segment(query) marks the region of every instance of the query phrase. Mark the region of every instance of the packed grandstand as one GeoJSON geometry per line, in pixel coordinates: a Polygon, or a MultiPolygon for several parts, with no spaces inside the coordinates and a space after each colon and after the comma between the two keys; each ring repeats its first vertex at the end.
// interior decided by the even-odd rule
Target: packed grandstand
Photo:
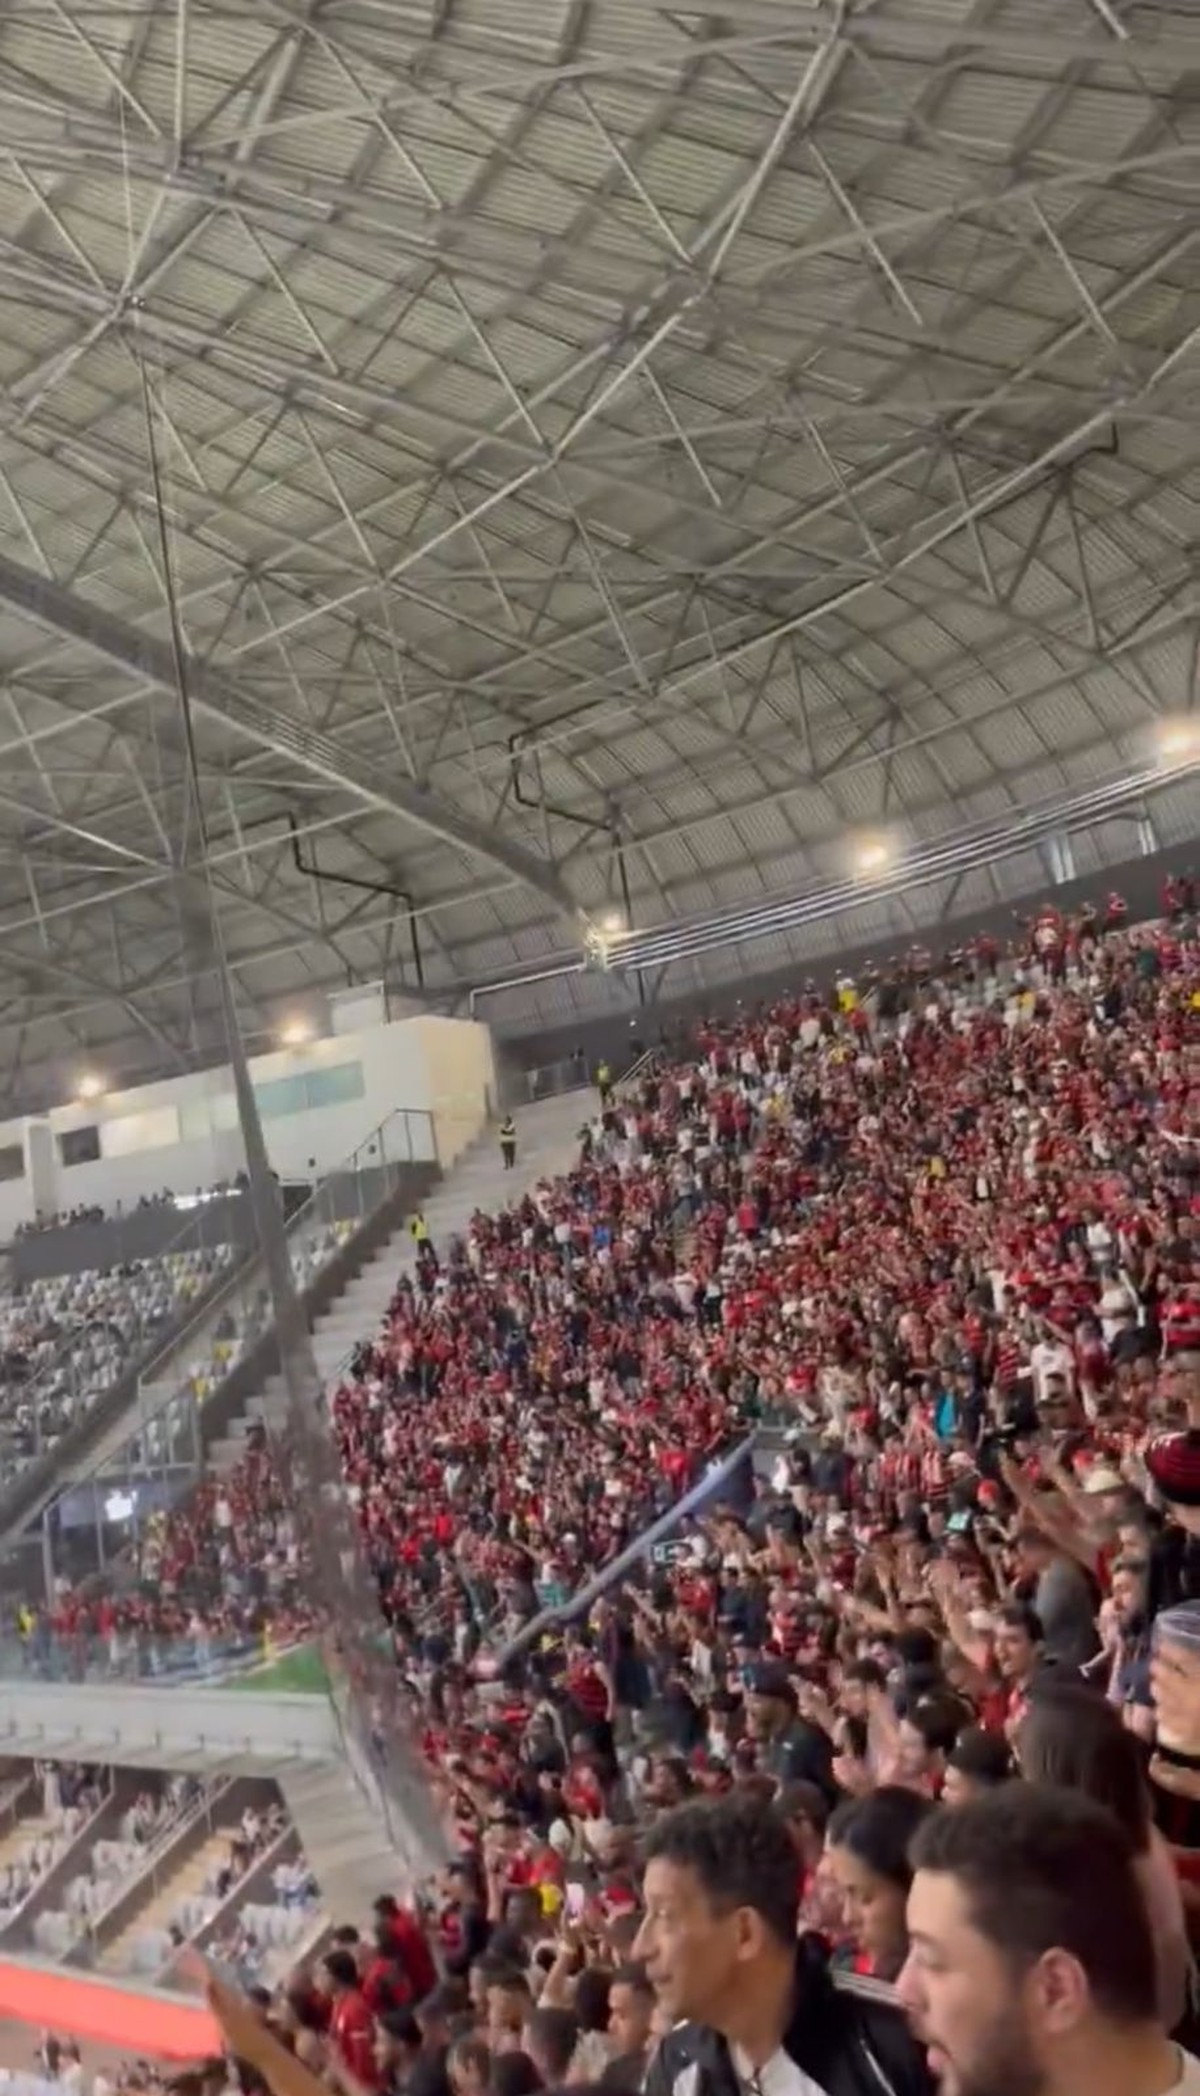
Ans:
{"type": "MultiPolygon", "coordinates": [[[[826,1002],[815,990],[700,1030],[691,1059],[654,1065],[584,1123],[577,1169],[419,1259],[330,1403],[344,1468],[403,1666],[430,1683],[515,1636],[536,1611],[576,1593],[757,1423],[770,1422],[799,1437],[776,1479],[806,1547],[859,1557],[868,1521],[912,1526],[914,1497],[939,1520],[976,1514],[978,1492],[1012,1494],[996,1467],[1055,1421],[1072,1429],[1075,1470],[1104,1450],[1128,1464],[1168,1404],[1183,1405],[1178,1363],[1200,1345],[1193,1243],[1195,922],[1182,898],[1163,921],[1128,932],[1118,898],[1066,920],[1047,908],[1009,957],[984,938],[935,967],[922,951],[860,990],[843,981],[826,1002]]],[[[68,1592],[43,1628],[56,1640],[219,1633],[248,1619],[294,1635],[305,1617],[295,1532],[261,1432],[240,1464],[152,1526],[140,1546],[138,1595],[68,1592]]],[[[969,1554],[972,1531],[959,1519],[950,1554],[969,1554]]]]}
{"type": "Polygon", "coordinates": [[[130,1261],[108,1270],[91,1269],[32,1281],[0,1303],[0,1432],[4,1471],[10,1473],[56,1442],[122,1374],[131,1362],[166,1335],[232,1260],[230,1247],[211,1247],[168,1252],[157,1258],[130,1261]]]}
{"type": "Polygon", "coordinates": [[[0,2096],[933,2096],[1200,2096],[1200,0],[0,0],[0,2096]]]}
{"type": "MultiPolygon", "coordinates": [[[[0,1485],[11,1480],[39,1455],[50,1452],[69,1429],[86,1421],[106,1394],[134,1369],[186,1328],[209,1291],[235,1275],[241,1255],[232,1245],[216,1244],[169,1250],[156,1257],[121,1261],[111,1267],[68,1272],[14,1286],[0,1300],[0,1485]]],[[[187,1357],[176,1376],[180,1411],[190,1412],[212,1392],[271,1321],[270,1297],[260,1283],[245,1296],[231,1292],[205,1338],[205,1351],[187,1357]]],[[[349,1225],[308,1217],[303,1209],[292,1225],[290,1250],[293,1279],[300,1290],[328,1263],[349,1235],[349,1225]]],[[[147,1455],[153,1458],[157,1440],[170,1438],[167,1420],[145,1425],[147,1455]]]]}
{"type": "MultiPolygon", "coordinates": [[[[1128,929],[1119,897],[1068,918],[1044,908],[1007,955],[983,937],[936,964],[922,951],[876,976],[710,1022],[685,1054],[657,1056],[586,1108],[575,1169],[419,1255],[330,1401],[342,1463],[457,1856],[450,1871],[291,1969],[296,1926],[234,1919],[224,1947],[286,2045],[307,2063],[373,2087],[496,2096],[572,2081],[660,2089],[653,2046],[671,2017],[662,1913],[640,1883],[644,1857],[687,1862],[722,1898],[720,1825],[751,1855],[776,1836],[794,1845],[795,1922],[836,1971],[915,1986],[905,1907],[930,1822],[978,1801],[1014,1782],[1066,1785],[1122,1818],[1153,1948],[1154,2015],[1186,2029],[1190,1993],[1196,1737],[1187,1697],[1200,1639],[1200,1576],[1192,1538],[1200,1502],[1200,1273],[1197,1262],[1197,930],[1192,890],[1175,882],[1159,923],[1128,929]],[[666,1541],[626,1562],[629,1547],[656,1522],[666,1541]]],[[[121,1582],[90,1582],[22,1615],[25,1661],[35,1673],[154,1672],[165,1649],[301,1640],[313,1627],[300,1537],[261,1431],[238,1464],[151,1524],[121,1582]]],[[[272,1904],[304,1916],[314,1891],[292,1850],[272,1904]]],[[[142,1954],[165,1961],[213,1915],[203,1903],[142,1954]]],[[[84,1885],[38,1942],[75,1942],[90,1898],[84,1885]]],[[[922,2086],[916,2051],[893,2086],[922,2086]]]]}

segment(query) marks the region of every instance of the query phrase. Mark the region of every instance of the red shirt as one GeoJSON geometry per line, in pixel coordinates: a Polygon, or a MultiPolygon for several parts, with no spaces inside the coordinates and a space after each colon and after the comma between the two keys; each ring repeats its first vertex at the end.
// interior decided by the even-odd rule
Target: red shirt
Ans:
{"type": "Polygon", "coordinates": [[[407,1975],[402,1966],[389,1955],[381,1954],[375,1957],[367,1968],[363,1980],[363,1998],[373,2015],[382,2015],[411,2001],[412,1994],[407,1975]]]}
{"type": "Polygon", "coordinates": [[[376,2088],[379,2082],[374,2052],[374,2022],[364,1996],[356,1991],[342,1994],[333,2005],[330,2022],[331,2039],[348,2070],[368,2088],[376,2088]]]}
{"type": "Polygon", "coordinates": [[[415,1918],[402,1908],[386,1917],[387,1938],[389,1949],[406,1974],[414,2000],[420,2001],[436,1984],[436,1967],[425,1935],[415,1918]]]}
{"type": "Polygon", "coordinates": [[[1004,1683],[995,1683],[982,1692],[978,1700],[978,1717],[980,1725],[986,1730],[1003,1735],[1010,1713],[1010,1707],[1013,1699],[1011,1686],[1004,1683]]]}
{"type": "Polygon", "coordinates": [[[606,1719],[608,1712],[608,1691],[599,1673],[584,1660],[575,1664],[569,1672],[566,1683],[567,1693],[586,1721],[595,1724],[606,1719]]]}

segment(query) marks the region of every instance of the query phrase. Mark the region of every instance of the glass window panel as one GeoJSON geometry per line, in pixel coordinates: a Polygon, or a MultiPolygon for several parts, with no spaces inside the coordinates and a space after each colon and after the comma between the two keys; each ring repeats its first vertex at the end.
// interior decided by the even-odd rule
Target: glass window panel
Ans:
{"type": "Polygon", "coordinates": [[[64,1167],[99,1161],[101,1154],[99,1126],[88,1125],[62,1132],[58,1137],[60,1160],[64,1167]]]}
{"type": "Polygon", "coordinates": [[[177,1144],[180,1136],[180,1122],[178,1108],[162,1107],[135,1114],[123,1115],[101,1124],[101,1151],[105,1158],[126,1156],[143,1151],[177,1144]]]}
{"type": "Polygon", "coordinates": [[[274,1080],[255,1087],[255,1095],[260,1115],[264,1119],[279,1118],[304,1111],[307,1104],[307,1079],[303,1074],[274,1080]]]}
{"type": "Polygon", "coordinates": [[[309,1109],[323,1108],[352,1102],[365,1096],[365,1076],[362,1062],[353,1062],[311,1071],[306,1076],[306,1102],[309,1109]]]}

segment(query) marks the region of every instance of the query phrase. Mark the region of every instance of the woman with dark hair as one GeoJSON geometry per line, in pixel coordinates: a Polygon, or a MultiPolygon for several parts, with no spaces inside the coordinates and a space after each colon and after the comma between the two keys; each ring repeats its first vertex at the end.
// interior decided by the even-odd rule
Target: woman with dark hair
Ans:
{"type": "Polygon", "coordinates": [[[1167,2032],[1177,2028],[1186,2010],[1192,1964],[1181,1892],[1169,1847],[1152,1822],[1143,1748],[1123,1723],[1118,1709],[1083,1684],[1063,1681],[1039,1687],[1016,1734],[1015,1749],[1021,1775],[1027,1781],[1077,1790],[1108,1810],[1122,1827],[1134,1850],[1136,1872],[1145,1901],[1156,1951],[1160,2016],[1167,2032]]]}
{"type": "Polygon", "coordinates": [[[928,1800],[905,1788],[888,1785],[838,1806],[828,1824],[826,1849],[831,1875],[842,1892],[855,1950],[854,1969],[890,1982],[896,1978],[908,1955],[906,1904],[913,1877],[907,1854],[915,1831],[933,1808],[928,1800]]]}

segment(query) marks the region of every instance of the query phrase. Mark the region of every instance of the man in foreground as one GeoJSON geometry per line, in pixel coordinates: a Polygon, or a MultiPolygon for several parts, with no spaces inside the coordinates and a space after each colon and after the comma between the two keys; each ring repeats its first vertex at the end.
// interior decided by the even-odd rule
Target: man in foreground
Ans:
{"type": "Polygon", "coordinates": [[[1107,1812],[1077,1793],[1039,1785],[1012,1784],[926,1820],[913,1842],[914,1879],[908,1905],[910,1951],[896,1987],[945,2096],[1200,2096],[1200,2063],[1165,2036],[1156,2018],[1157,1976],[1153,1941],[1127,1838],[1107,1812]]]}
{"type": "Polygon", "coordinates": [[[646,2096],[927,2096],[930,2085],[923,2058],[888,1987],[847,1974],[833,1974],[812,1937],[797,1944],[800,1875],[786,1822],[774,1808],[751,1796],[735,1795],[721,1800],[687,1804],[666,1815],[650,1832],[644,1881],[645,1915],[633,1953],[644,1962],[662,2012],[674,2025],[660,2047],[645,2082],[646,2096]]]}

